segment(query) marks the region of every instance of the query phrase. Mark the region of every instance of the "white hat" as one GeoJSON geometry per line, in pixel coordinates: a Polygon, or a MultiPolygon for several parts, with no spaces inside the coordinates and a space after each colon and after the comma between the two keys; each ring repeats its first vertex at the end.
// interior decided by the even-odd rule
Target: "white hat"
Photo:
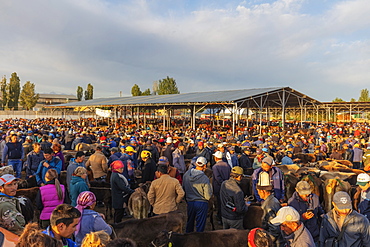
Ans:
{"type": "Polygon", "coordinates": [[[166,143],[172,143],[172,139],[173,138],[169,137],[166,139],[166,143]]]}
{"type": "Polygon", "coordinates": [[[274,225],[279,225],[283,223],[284,222],[296,222],[300,220],[300,216],[298,212],[293,207],[289,206],[285,206],[285,207],[280,208],[278,212],[277,211],[277,216],[271,220],[271,223],[274,225]]]}
{"type": "Polygon", "coordinates": [[[4,185],[5,184],[9,184],[15,180],[19,180],[12,175],[10,174],[6,174],[0,177],[0,186],[4,185]]]}
{"type": "Polygon", "coordinates": [[[364,185],[370,181],[370,176],[366,173],[362,173],[358,175],[357,178],[357,184],[360,185],[364,185]]]}
{"type": "Polygon", "coordinates": [[[221,148],[223,147],[223,144],[219,143],[221,144],[217,144],[219,145],[216,147],[221,148]]]}
{"type": "Polygon", "coordinates": [[[196,161],[196,165],[198,166],[202,166],[201,167],[207,164],[207,162],[206,158],[201,156],[202,157],[198,157],[196,161]]]}
{"type": "Polygon", "coordinates": [[[221,159],[223,157],[223,153],[219,151],[217,151],[212,155],[215,156],[217,158],[221,159]]]}

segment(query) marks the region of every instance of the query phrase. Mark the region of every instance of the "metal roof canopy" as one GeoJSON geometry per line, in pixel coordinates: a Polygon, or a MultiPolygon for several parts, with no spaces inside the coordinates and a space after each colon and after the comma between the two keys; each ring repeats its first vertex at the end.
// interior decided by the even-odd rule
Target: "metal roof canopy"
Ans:
{"type": "Polygon", "coordinates": [[[261,88],[204,92],[199,92],[176,94],[160,95],[140,96],[105,98],[74,102],[65,104],[51,105],[45,107],[52,108],[65,108],[86,107],[90,107],[94,108],[99,107],[113,107],[128,106],[158,108],[166,106],[174,106],[178,108],[182,108],[196,105],[208,107],[226,106],[234,106],[238,108],[252,108],[262,109],[266,107],[276,108],[295,107],[304,107],[310,105],[318,105],[322,103],[314,99],[289,87],[272,87],[270,88],[261,88]]]}

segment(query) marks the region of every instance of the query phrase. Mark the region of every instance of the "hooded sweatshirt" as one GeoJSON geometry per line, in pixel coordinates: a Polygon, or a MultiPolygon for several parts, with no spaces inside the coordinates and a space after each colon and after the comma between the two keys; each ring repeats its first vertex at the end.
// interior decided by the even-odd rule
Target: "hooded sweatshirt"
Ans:
{"type": "Polygon", "coordinates": [[[185,192],[186,200],[187,201],[201,201],[206,202],[211,198],[212,194],[212,188],[210,184],[209,178],[205,175],[203,171],[197,170],[193,168],[192,168],[185,173],[183,177],[183,188],[185,192]]]}

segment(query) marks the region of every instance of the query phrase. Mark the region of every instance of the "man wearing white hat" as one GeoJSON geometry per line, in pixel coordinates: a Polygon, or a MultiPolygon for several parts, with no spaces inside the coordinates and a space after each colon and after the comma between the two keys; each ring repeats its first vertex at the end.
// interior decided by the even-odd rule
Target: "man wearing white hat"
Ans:
{"type": "Polygon", "coordinates": [[[187,212],[188,218],[186,226],[186,232],[194,232],[194,224],[196,220],[196,232],[203,232],[205,227],[208,210],[208,202],[212,195],[212,188],[210,184],[210,180],[204,173],[207,167],[207,160],[203,157],[198,157],[195,163],[195,168],[191,168],[184,174],[183,179],[183,183],[182,185],[185,192],[185,196],[187,204],[187,212]]]}
{"type": "Polygon", "coordinates": [[[281,208],[278,212],[276,217],[270,221],[275,225],[280,225],[280,227],[283,237],[287,243],[289,247],[314,247],[316,246],[312,237],[308,230],[300,220],[300,216],[298,212],[294,208],[289,206],[286,206],[281,208]]]}
{"type": "Polygon", "coordinates": [[[215,164],[212,168],[213,174],[213,190],[215,197],[216,195],[217,203],[217,208],[218,212],[217,215],[218,223],[221,224],[221,209],[220,194],[220,190],[222,182],[228,180],[230,176],[231,168],[227,163],[222,160],[223,156],[222,152],[221,151],[217,151],[213,154],[215,162],[215,164]]]}
{"type": "Polygon", "coordinates": [[[17,180],[14,176],[9,174],[4,174],[0,179],[0,225],[6,229],[16,234],[21,234],[26,223],[24,218],[21,212],[21,208],[19,202],[15,197],[18,186],[17,180]]]}
{"type": "Polygon", "coordinates": [[[367,218],[356,211],[352,210],[352,202],[350,196],[345,191],[339,191],[334,194],[333,199],[333,204],[334,208],[326,214],[324,215],[320,230],[319,245],[320,247],[333,246],[332,244],[336,242],[338,247],[357,247],[370,246],[370,231],[369,222],[367,218]]]}
{"type": "Polygon", "coordinates": [[[370,176],[366,173],[362,173],[358,175],[357,180],[357,184],[359,187],[361,191],[360,194],[358,209],[359,213],[360,213],[365,216],[370,220],[370,176]]]}

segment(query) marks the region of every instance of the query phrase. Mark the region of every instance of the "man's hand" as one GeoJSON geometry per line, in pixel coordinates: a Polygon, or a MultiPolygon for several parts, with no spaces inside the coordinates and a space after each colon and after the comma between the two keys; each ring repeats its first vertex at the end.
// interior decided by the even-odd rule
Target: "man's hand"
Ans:
{"type": "Polygon", "coordinates": [[[42,183],[41,182],[40,186],[44,186],[46,184],[42,183]]]}
{"type": "Polygon", "coordinates": [[[50,165],[46,162],[44,162],[43,165],[44,167],[49,168],[50,165]]]}
{"type": "Polygon", "coordinates": [[[310,219],[314,217],[314,213],[312,212],[306,212],[302,214],[302,218],[305,220],[306,220],[310,219]]]}

